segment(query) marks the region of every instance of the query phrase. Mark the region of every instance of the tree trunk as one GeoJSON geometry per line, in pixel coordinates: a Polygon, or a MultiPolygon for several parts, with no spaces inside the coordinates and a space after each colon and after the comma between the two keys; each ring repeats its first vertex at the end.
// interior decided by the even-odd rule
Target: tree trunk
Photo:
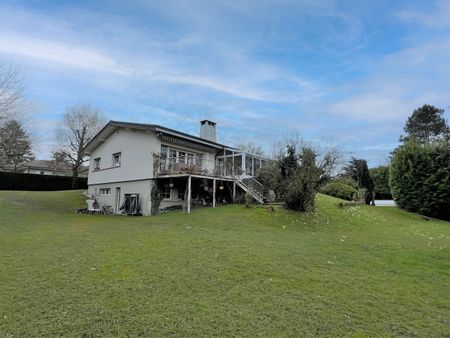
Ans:
{"type": "Polygon", "coordinates": [[[77,186],[78,170],[77,166],[76,168],[75,166],[72,170],[73,173],[72,178],[72,189],[75,189],[77,186]]]}

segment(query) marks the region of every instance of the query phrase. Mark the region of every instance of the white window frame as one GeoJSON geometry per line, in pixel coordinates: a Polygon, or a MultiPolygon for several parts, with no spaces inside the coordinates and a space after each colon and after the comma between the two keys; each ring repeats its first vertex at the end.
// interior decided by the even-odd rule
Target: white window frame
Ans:
{"type": "Polygon", "coordinates": [[[103,196],[108,195],[112,194],[111,193],[111,188],[100,188],[99,191],[99,195],[103,196]]]}
{"type": "Polygon", "coordinates": [[[164,190],[160,193],[162,194],[163,200],[171,200],[172,192],[172,188],[168,187],[170,186],[165,186],[167,187],[164,187],[164,190]],[[165,196],[169,195],[168,196],[168,197],[165,196]]]}
{"type": "Polygon", "coordinates": [[[121,165],[121,152],[117,152],[112,155],[112,167],[120,167],[121,165]],[[116,158],[118,158],[118,161],[116,161],[116,158]]]}
{"type": "Polygon", "coordinates": [[[94,170],[100,170],[101,162],[101,157],[97,157],[99,158],[95,158],[94,161],[94,170]]]}

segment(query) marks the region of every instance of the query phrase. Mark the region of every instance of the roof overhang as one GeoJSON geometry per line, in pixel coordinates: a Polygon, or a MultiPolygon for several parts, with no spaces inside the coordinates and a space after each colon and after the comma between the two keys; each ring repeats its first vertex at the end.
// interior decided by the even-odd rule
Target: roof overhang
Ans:
{"type": "Polygon", "coordinates": [[[109,121],[94,137],[85,147],[82,154],[89,155],[112,134],[116,131],[120,129],[129,129],[143,131],[150,131],[158,133],[164,135],[168,135],[192,142],[201,145],[201,146],[216,149],[222,149],[226,146],[217,143],[208,141],[198,137],[174,130],[160,126],[156,125],[124,122],[114,121],[109,121]]]}

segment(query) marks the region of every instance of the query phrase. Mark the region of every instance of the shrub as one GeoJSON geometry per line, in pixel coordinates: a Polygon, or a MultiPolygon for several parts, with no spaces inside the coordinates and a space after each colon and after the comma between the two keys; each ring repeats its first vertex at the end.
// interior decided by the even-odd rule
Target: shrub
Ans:
{"type": "Polygon", "coordinates": [[[374,191],[376,199],[392,199],[391,189],[389,183],[389,166],[380,166],[378,167],[370,169],[370,174],[373,180],[374,184],[374,191]]]}
{"type": "Polygon", "coordinates": [[[358,185],[356,181],[351,177],[349,176],[347,176],[343,175],[345,176],[340,176],[332,181],[335,182],[347,185],[352,187],[357,190],[358,189],[358,185]]]}
{"type": "Polygon", "coordinates": [[[328,184],[323,187],[322,186],[321,192],[327,195],[350,201],[354,200],[357,198],[358,194],[358,190],[351,186],[340,182],[339,181],[335,181],[328,184]]]}
{"type": "Polygon", "coordinates": [[[251,194],[247,192],[246,192],[244,196],[244,205],[246,208],[250,208],[253,203],[253,198],[251,194]]]}
{"type": "Polygon", "coordinates": [[[450,220],[450,146],[448,142],[442,142],[429,145],[422,145],[410,143],[401,146],[395,150],[390,170],[390,184],[394,199],[399,207],[411,211],[432,217],[450,220]]]}
{"type": "Polygon", "coordinates": [[[316,156],[313,150],[307,148],[303,148],[301,156],[301,164],[294,175],[289,181],[286,191],[285,200],[285,204],[288,209],[299,211],[305,211],[310,212],[314,211],[315,195],[319,180],[319,171],[315,162],[316,156]]]}
{"type": "Polygon", "coordinates": [[[11,172],[0,172],[0,190],[12,190],[35,191],[55,191],[60,190],[83,189],[87,189],[87,178],[83,177],[77,177],[74,182],[72,177],[64,176],[42,175],[11,172]]]}
{"type": "Polygon", "coordinates": [[[357,182],[360,193],[361,198],[364,197],[365,204],[370,204],[373,199],[373,194],[374,184],[372,179],[368,168],[367,161],[363,159],[358,159],[353,156],[348,165],[343,168],[343,170],[346,176],[350,176],[352,178],[357,182]],[[365,191],[364,195],[362,193],[363,189],[365,191]]]}

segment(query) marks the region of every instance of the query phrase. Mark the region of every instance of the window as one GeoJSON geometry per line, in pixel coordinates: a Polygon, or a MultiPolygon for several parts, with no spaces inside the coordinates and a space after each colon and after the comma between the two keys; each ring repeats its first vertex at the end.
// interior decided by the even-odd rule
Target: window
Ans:
{"type": "Polygon", "coordinates": [[[101,158],[98,158],[94,159],[94,170],[99,170],[100,168],[101,158]]]}
{"type": "Polygon", "coordinates": [[[184,191],[180,189],[179,191],[178,189],[178,200],[184,200],[185,194],[185,192],[184,191]]]}
{"type": "Polygon", "coordinates": [[[188,152],[181,150],[176,149],[162,144],[161,149],[161,154],[166,155],[168,159],[166,163],[166,169],[174,169],[179,167],[175,164],[186,164],[190,166],[197,165],[195,166],[202,167],[203,162],[203,158],[204,158],[202,153],[188,152]]]}
{"type": "Polygon", "coordinates": [[[170,199],[171,197],[171,188],[168,186],[164,187],[164,188],[162,192],[162,198],[165,199],[170,199]]]}
{"type": "Polygon", "coordinates": [[[194,163],[194,154],[188,153],[187,156],[187,164],[189,165],[193,165],[194,163]]]}
{"type": "Polygon", "coordinates": [[[100,188],[99,190],[99,194],[102,195],[110,195],[111,193],[111,189],[109,188],[100,188]]]}
{"type": "Polygon", "coordinates": [[[161,154],[165,156],[167,156],[168,151],[168,147],[164,145],[161,145],[161,154]]]}
{"type": "Polygon", "coordinates": [[[203,154],[197,154],[196,159],[195,161],[197,166],[202,167],[203,158],[203,154]]]}
{"type": "Polygon", "coordinates": [[[44,175],[46,173],[44,171],[40,171],[40,175],[44,175]]]}
{"type": "Polygon", "coordinates": [[[184,152],[179,151],[178,154],[178,162],[181,163],[186,163],[186,153],[184,152]]]}
{"type": "Polygon", "coordinates": [[[121,166],[121,154],[120,152],[118,153],[113,154],[113,161],[112,165],[113,167],[117,167],[121,166]]]}
{"type": "Polygon", "coordinates": [[[169,155],[168,153],[169,161],[169,165],[172,166],[173,166],[173,165],[176,161],[177,151],[173,149],[169,149],[169,155]]]}

